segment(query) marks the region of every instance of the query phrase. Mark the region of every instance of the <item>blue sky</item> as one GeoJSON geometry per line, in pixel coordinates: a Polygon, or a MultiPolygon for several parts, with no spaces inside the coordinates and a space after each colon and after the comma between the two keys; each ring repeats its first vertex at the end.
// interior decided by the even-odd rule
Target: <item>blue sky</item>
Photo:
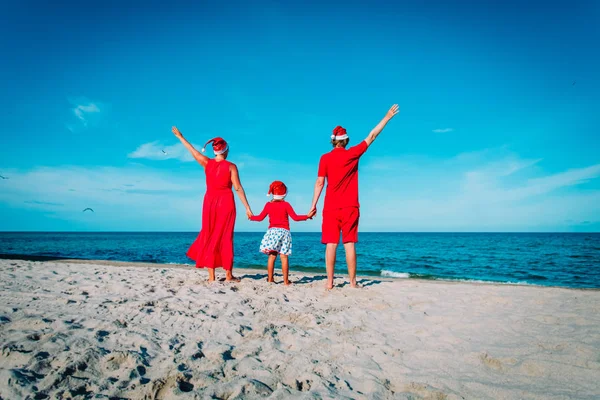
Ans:
{"type": "MultiPolygon", "coordinates": [[[[330,149],[329,134],[338,123],[347,128],[354,145],[364,138],[394,102],[402,109],[360,162],[361,230],[370,231],[600,231],[600,101],[599,2],[583,1],[531,3],[503,2],[348,2],[327,5],[321,2],[186,2],[142,2],[123,6],[116,2],[47,4],[27,1],[0,5],[0,39],[2,86],[0,93],[1,136],[0,183],[0,230],[42,230],[197,231],[200,227],[204,178],[202,168],[193,162],[169,131],[174,124],[197,146],[218,135],[231,142],[230,160],[237,164],[255,214],[261,211],[271,180],[284,180],[290,189],[288,199],[299,213],[309,209],[319,156],[330,149]],[[90,206],[96,213],[80,212],[90,206]]],[[[239,211],[237,231],[262,231],[267,225],[248,222],[239,211]]],[[[319,231],[320,216],[310,222],[293,224],[295,231],[319,231]]]]}

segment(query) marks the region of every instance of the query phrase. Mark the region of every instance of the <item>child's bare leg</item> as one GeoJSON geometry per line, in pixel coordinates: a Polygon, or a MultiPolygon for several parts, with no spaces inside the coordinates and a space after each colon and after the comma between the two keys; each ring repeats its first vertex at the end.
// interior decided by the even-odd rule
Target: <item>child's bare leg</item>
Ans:
{"type": "Polygon", "coordinates": [[[213,268],[208,268],[209,279],[208,277],[209,282],[214,282],[215,280],[215,269],[213,268]]]}
{"type": "Polygon", "coordinates": [[[326,289],[333,289],[334,271],[336,259],[336,252],[338,244],[336,243],[328,243],[326,246],[326,262],[327,280],[326,289]]]}
{"type": "Polygon", "coordinates": [[[357,289],[356,272],[357,265],[356,254],[355,243],[345,243],[344,245],[349,278],[350,280],[350,286],[357,289]]]}
{"type": "Polygon", "coordinates": [[[267,264],[268,270],[268,279],[267,281],[271,283],[274,282],[274,270],[275,262],[277,257],[277,253],[272,251],[269,255],[268,260],[268,266],[267,264]]]}
{"type": "Polygon", "coordinates": [[[291,283],[289,280],[289,259],[287,255],[280,254],[280,258],[282,266],[282,270],[284,282],[285,285],[290,285],[291,283]]]}
{"type": "MultiPolygon", "coordinates": [[[[233,274],[232,270],[226,270],[226,281],[233,282],[240,282],[241,280],[233,275],[233,274]]],[[[212,270],[214,271],[214,269],[212,270]]],[[[212,273],[214,274],[214,272],[212,273]]]]}

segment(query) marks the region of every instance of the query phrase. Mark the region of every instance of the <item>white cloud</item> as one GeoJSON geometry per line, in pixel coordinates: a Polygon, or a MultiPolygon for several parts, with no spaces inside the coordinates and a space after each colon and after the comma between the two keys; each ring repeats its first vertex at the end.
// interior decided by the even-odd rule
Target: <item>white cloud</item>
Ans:
{"type": "Polygon", "coordinates": [[[80,97],[78,98],[70,98],[69,101],[73,107],[71,109],[72,116],[74,117],[72,121],[66,124],[67,129],[73,132],[80,129],[85,129],[96,125],[100,122],[101,115],[106,109],[106,105],[100,102],[90,100],[84,97],[80,97]]]}
{"type": "MultiPolygon", "coordinates": [[[[202,201],[205,190],[205,178],[203,169],[199,166],[185,164],[174,170],[163,170],[141,165],[132,165],[120,168],[102,166],[90,167],[61,166],[57,167],[37,167],[27,171],[14,169],[3,171],[12,178],[1,181],[0,200],[0,217],[11,209],[24,210],[32,215],[31,220],[2,228],[18,230],[24,226],[36,230],[35,226],[52,226],[48,219],[60,220],[54,225],[77,230],[109,230],[199,231],[201,224],[202,201]],[[95,209],[95,214],[81,212],[86,206],[95,209]],[[36,225],[36,218],[45,219],[36,225]]],[[[273,176],[265,177],[265,162],[255,159],[244,158],[249,165],[240,170],[241,179],[254,212],[259,213],[265,203],[269,183],[276,178],[284,179],[290,188],[290,200],[299,213],[307,212],[311,201],[310,196],[314,180],[294,181],[295,172],[289,169],[282,173],[272,170],[273,176]]],[[[262,231],[267,225],[247,221],[237,195],[238,215],[237,230],[247,230],[262,231]]],[[[317,231],[320,222],[313,221],[301,224],[298,230],[317,231]]]]}
{"type": "Polygon", "coordinates": [[[445,128],[441,129],[434,129],[433,132],[436,133],[444,133],[451,132],[455,129],[451,128],[445,128]]]}
{"type": "Polygon", "coordinates": [[[566,219],[594,221],[600,219],[600,191],[589,186],[584,190],[579,190],[576,186],[585,184],[600,176],[600,164],[551,174],[544,174],[541,168],[541,159],[524,159],[504,148],[461,154],[449,159],[430,159],[412,156],[384,160],[392,167],[384,170],[381,160],[366,164],[361,173],[361,218],[363,230],[419,231],[481,231],[564,230],[575,229],[573,224],[565,223],[566,219]]]}
{"type": "Polygon", "coordinates": [[[52,212],[53,217],[69,222],[76,226],[99,230],[123,229],[128,230],[145,230],[149,229],[168,230],[179,226],[194,230],[200,220],[203,188],[203,174],[199,168],[198,174],[180,172],[176,174],[148,168],[134,167],[117,168],[109,167],[93,167],[89,168],[68,166],[59,167],[40,167],[27,171],[12,170],[11,185],[5,185],[0,193],[0,202],[12,207],[36,211],[52,212]],[[86,207],[93,208],[96,212],[93,216],[81,212],[86,207]],[[186,220],[197,222],[185,225],[186,220]]]}
{"type": "Polygon", "coordinates": [[[91,113],[96,113],[100,112],[100,110],[97,105],[93,103],[90,103],[86,105],[82,104],[77,105],[73,110],[74,114],[80,119],[85,126],[87,126],[87,115],[91,113]]]}
{"type": "MultiPolygon", "coordinates": [[[[591,230],[600,219],[600,187],[595,179],[600,178],[600,164],[546,174],[539,159],[522,158],[505,148],[460,154],[446,159],[438,159],[417,155],[395,158],[380,158],[368,152],[360,171],[361,231],[522,231],[591,230]],[[580,221],[592,221],[584,225],[580,221]]],[[[8,169],[2,172],[11,178],[0,182],[0,214],[16,207],[38,217],[59,219],[74,229],[103,230],[124,230],[195,231],[200,228],[204,179],[203,169],[192,164],[182,164],[175,170],[162,170],[141,165],[131,165],[123,168],[103,167],[38,167],[28,171],[8,169]],[[87,207],[94,208],[95,214],[80,212],[87,207]]],[[[284,180],[290,191],[288,199],[298,213],[306,212],[310,205],[316,174],[316,165],[264,159],[242,154],[231,158],[240,168],[240,176],[254,212],[259,213],[265,203],[268,186],[275,179],[284,180]]],[[[264,229],[267,225],[248,222],[238,201],[237,231],[264,229]]],[[[294,231],[319,231],[323,199],[321,198],[318,217],[312,221],[294,224],[294,231]]],[[[146,148],[146,156],[157,155],[146,148]]]]}

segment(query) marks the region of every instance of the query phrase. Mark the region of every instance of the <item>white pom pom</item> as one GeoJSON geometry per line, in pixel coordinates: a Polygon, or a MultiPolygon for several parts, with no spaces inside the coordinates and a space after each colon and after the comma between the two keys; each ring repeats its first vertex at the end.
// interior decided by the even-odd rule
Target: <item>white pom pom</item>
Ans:
{"type": "Polygon", "coordinates": [[[269,197],[272,195],[268,194],[265,196],[269,197]]]}
{"type": "Polygon", "coordinates": [[[202,153],[205,153],[206,149],[203,147],[201,150],[202,153]]]}

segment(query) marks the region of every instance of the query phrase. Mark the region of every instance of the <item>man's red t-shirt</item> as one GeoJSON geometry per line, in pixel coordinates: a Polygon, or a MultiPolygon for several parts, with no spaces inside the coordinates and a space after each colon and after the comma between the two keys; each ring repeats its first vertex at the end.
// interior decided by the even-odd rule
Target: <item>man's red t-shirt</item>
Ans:
{"type": "Polygon", "coordinates": [[[324,211],[350,207],[359,207],[358,188],[358,165],[360,157],[365,153],[368,147],[367,142],[363,141],[361,143],[348,149],[337,147],[330,152],[323,155],[320,160],[318,176],[327,178],[327,185],[324,204],[324,211]]]}
{"type": "Polygon", "coordinates": [[[249,220],[261,222],[268,214],[270,223],[269,228],[280,228],[290,230],[289,221],[288,217],[291,217],[295,221],[304,221],[308,219],[308,215],[297,215],[290,204],[285,201],[273,201],[266,203],[264,208],[260,215],[251,217],[249,220]]]}

